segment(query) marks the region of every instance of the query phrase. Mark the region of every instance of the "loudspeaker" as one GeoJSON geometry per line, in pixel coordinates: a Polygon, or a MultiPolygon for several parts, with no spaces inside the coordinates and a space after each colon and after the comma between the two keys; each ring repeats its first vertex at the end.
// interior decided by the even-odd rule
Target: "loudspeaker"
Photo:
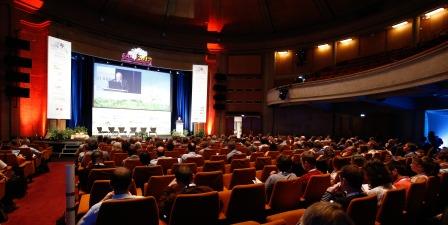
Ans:
{"type": "Polygon", "coordinates": [[[214,100],[219,101],[225,101],[226,99],[226,95],[224,94],[216,94],[213,96],[214,100]]]}
{"type": "Polygon", "coordinates": [[[297,59],[297,63],[296,61],[297,66],[302,66],[306,64],[307,58],[307,49],[303,48],[299,49],[298,49],[296,53],[297,59]]]}
{"type": "Polygon", "coordinates": [[[226,86],[222,84],[216,84],[213,86],[213,90],[215,90],[217,92],[226,92],[227,90],[226,86]]]}
{"type": "Polygon", "coordinates": [[[29,98],[30,96],[30,90],[29,88],[25,88],[13,86],[7,86],[5,91],[7,96],[12,97],[18,97],[29,98]]]}
{"type": "Polygon", "coordinates": [[[227,78],[225,74],[220,73],[216,73],[215,76],[215,80],[220,81],[225,81],[227,78]]]}
{"type": "Polygon", "coordinates": [[[30,83],[30,75],[28,73],[14,72],[7,72],[6,75],[6,81],[11,82],[15,82],[30,83]]]}
{"type": "Polygon", "coordinates": [[[214,109],[217,110],[225,110],[225,104],[221,103],[217,103],[215,104],[214,105],[214,109]]]}
{"type": "Polygon", "coordinates": [[[30,43],[29,41],[17,38],[10,37],[6,37],[5,43],[7,47],[13,49],[24,50],[29,51],[30,49],[30,43]]]}
{"type": "Polygon", "coordinates": [[[5,57],[5,64],[8,66],[12,67],[16,67],[31,68],[32,66],[32,59],[13,55],[10,55],[5,57]]]}

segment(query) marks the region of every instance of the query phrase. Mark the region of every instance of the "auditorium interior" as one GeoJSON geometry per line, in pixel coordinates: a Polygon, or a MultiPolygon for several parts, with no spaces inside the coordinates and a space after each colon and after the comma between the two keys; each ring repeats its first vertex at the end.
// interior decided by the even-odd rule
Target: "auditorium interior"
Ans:
{"type": "Polygon", "coordinates": [[[162,0],[120,1],[116,0],[76,1],[44,0],[0,0],[0,224],[18,224],[99,225],[110,224],[149,225],[154,224],[335,225],[448,225],[448,1],[444,0],[300,0],[162,0]]]}

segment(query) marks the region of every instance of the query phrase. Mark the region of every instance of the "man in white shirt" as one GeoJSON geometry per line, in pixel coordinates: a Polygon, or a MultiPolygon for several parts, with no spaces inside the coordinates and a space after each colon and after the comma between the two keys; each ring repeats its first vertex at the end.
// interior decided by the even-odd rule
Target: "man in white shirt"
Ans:
{"type": "Polygon", "coordinates": [[[132,178],[131,176],[131,172],[127,169],[123,167],[119,167],[115,169],[115,170],[111,178],[111,184],[113,191],[109,193],[105,196],[103,200],[92,206],[86,214],[82,217],[78,223],[78,225],[95,225],[97,218],[102,202],[106,201],[110,199],[122,199],[139,198],[133,195],[129,192],[129,187],[131,183],[132,178]]]}

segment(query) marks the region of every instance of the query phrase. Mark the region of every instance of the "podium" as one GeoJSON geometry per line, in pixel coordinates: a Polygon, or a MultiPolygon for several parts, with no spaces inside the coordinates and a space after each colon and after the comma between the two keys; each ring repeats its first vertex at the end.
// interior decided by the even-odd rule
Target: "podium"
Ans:
{"type": "Polygon", "coordinates": [[[184,123],[183,122],[179,116],[178,120],[176,120],[176,124],[175,129],[177,133],[183,134],[184,123]]]}

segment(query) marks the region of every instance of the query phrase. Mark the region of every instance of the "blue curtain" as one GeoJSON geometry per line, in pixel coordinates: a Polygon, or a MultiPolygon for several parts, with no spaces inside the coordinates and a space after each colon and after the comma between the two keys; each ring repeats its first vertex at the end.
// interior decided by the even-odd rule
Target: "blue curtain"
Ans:
{"type": "Polygon", "coordinates": [[[190,122],[191,100],[192,78],[192,73],[189,71],[179,71],[172,74],[173,90],[173,94],[172,125],[172,129],[175,129],[175,123],[178,117],[182,117],[181,118],[184,124],[184,129],[190,130],[190,122]]]}
{"type": "Polygon", "coordinates": [[[93,91],[93,67],[94,59],[93,57],[80,54],[76,53],[72,53],[72,72],[71,89],[72,97],[71,102],[72,106],[71,111],[71,120],[68,121],[68,127],[73,128],[77,126],[84,126],[89,130],[89,134],[91,134],[92,117],[93,91]]]}

